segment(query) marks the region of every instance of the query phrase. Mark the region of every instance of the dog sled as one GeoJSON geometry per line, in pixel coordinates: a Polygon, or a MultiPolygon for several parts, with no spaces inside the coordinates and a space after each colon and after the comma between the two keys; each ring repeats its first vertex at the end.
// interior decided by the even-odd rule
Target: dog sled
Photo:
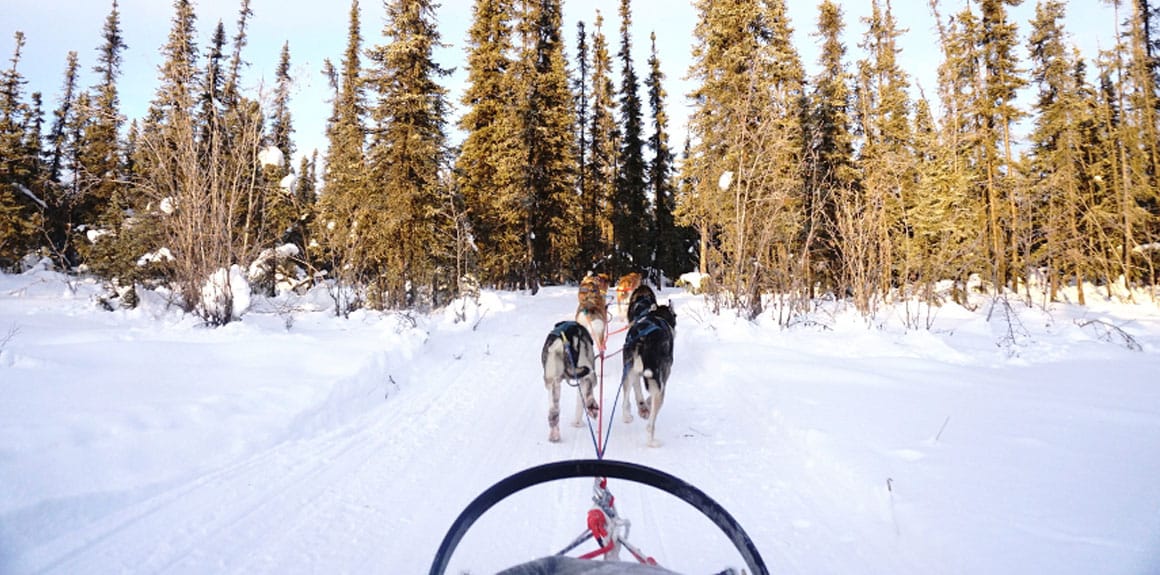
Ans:
{"type": "Polygon", "coordinates": [[[642,484],[664,491],[691,505],[714,523],[734,545],[746,565],[746,570],[725,569],[716,575],[765,575],[769,573],[758,551],[749,537],[733,517],[719,504],[698,488],[670,474],[643,465],[602,459],[555,461],[524,470],[499,481],[475,498],[460,514],[448,530],[433,560],[429,575],[444,575],[454,550],[475,521],[500,501],[528,487],[559,480],[577,478],[593,478],[593,505],[587,516],[587,529],[555,555],[520,564],[502,571],[499,575],[679,575],[675,572],[657,565],[656,561],[628,541],[630,522],[617,513],[612,495],[608,488],[608,478],[619,479],[642,484]],[[591,541],[597,548],[575,557],[568,555],[591,541]],[[621,552],[627,553],[632,559],[620,560],[621,552]]]}

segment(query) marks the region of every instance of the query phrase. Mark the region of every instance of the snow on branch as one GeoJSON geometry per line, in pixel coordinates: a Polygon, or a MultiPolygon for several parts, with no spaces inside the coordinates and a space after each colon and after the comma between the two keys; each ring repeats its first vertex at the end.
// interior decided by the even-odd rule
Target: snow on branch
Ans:
{"type": "Polygon", "coordinates": [[[269,166],[280,167],[284,164],[285,158],[283,153],[278,147],[270,146],[261,150],[258,155],[259,162],[263,168],[269,166]]]}
{"type": "Polygon", "coordinates": [[[46,202],[41,199],[34,193],[26,187],[18,183],[13,184],[17,190],[21,192],[28,197],[37,204],[43,209],[47,208],[46,202]]]}

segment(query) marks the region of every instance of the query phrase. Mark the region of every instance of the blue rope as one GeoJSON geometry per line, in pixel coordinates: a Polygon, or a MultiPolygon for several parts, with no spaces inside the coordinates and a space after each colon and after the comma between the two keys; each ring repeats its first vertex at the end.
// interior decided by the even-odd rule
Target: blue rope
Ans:
{"type": "MultiPolygon", "coordinates": [[[[618,386],[611,409],[608,429],[605,435],[603,446],[599,443],[592,423],[592,419],[583,403],[583,396],[579,380],[569,378],[572,386],[577,388],[578,399],[581,403],[590,434],[590,438],[593,444],[597,459],[602,461],[609,442],[617,408],[624,385],[623,379],[618,386]]],[[[552,332],[564,339],[566,360],[574,373],[575,367],[572,357],[572,351],[570,343],[567,338],[563,336],[563,327],[552,332]]],[[[660,328],[656,324],[650,324],[635,335],[634,340],[647,333],[660,328]]],[[[604,372],[604,356],[602,353],[599,359],[601,363],[600,378],[603,384],[604,372]]]]}
{"type": "MultiPolygon", "coordinates": [[[[602,459],[611,435],[612,426],[615,420],[615,415],[620,396],[624,386],[623,377],[617,390],[612,407],[609,422],[608,432],[604,439],[604,446],[597,450],[597,458],[602,459]]],[[[634,333],[630,331],[631,339],[626,339],[623,349],[627,349],[630,343],[653,331],[662,329],[657,323],[649,323],[644,325],[642,329],[634,333]]],[[[601,378],[603,378],[603,369],[601,371],[601,378]]],[[[603,367],[603,355],[601,359],[603,367]]],[[[625,362],[627,365],[627,356],[625,362]]]]}
{"type": "MultiPolygon", "coordinates": [[[[592,423],[592,420],[586,409],[584,411],[592,443],[598,459],[602,459],[602,453],[600,449],[592,423]]],[[[582,401],[583,397],[578,388],[579,399],[582,401]]]]}
{"type": "Polygon", "coordinates": [[[618,404],[620,395],[623,388],[623,380],[619,386],[613,403],[609,421],[608,432],[605,437],[604,445],[597,453],[598,459],[602,459],[611,435],[612,426],[615,419],[616,408],[618,404]]]}

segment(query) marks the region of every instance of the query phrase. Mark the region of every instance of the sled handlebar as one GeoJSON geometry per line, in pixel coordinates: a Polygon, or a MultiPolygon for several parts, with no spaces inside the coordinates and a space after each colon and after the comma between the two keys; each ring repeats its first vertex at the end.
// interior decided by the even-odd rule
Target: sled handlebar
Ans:
{"type": "Polygon", "coordinates": [[[751,539],[727,510],[698,488],[670,474],[642,465],[625,462],[598,459],[594,460],[571,460],[548,463],[518,472],[498,482],[476,497],[459,515],[445,536],[436,554],[429,575],[444,575],[452,554],[464,535],[480,516],[500,501],[528,487],[557,480],[582,477],[610,477],[644,484],[666,492],[690,504],[713,522],[732,542],[753,575],[768,575],[769,572],[751,539]]]}

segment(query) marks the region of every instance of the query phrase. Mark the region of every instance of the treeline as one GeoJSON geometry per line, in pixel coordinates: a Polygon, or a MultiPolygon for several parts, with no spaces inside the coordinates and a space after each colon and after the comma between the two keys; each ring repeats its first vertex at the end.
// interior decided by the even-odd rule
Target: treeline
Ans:
{"type": "Polygon", "coordinates": [[[928,0],[939,34],[943,61],[938,70],[938,110],[927,98],[911,99],[911,79],[896,61],[902,34],[888,0],[873,0],[859,43],[865,57],[849,63],[841,38],[845,23],[836,1],[821,1],[816,35],[820,40],[819,74],[807,79],[792,44],[784,2],[699,2],[692,76],[700,82],[691,119],[692,151],[683,167],[678,216],[696,227],[702,242],[700,267],[711,275],[719,301],[755,316],[764,308],[763,294],[777,294],[783,320],[804,309],[819,292],[849,298],[867,315],[887,298],[915,296],[931,304],[941,301],[935,282],[954,280],[951,296],[963,302],[968,279],[977,277],[991,293],[1028,293],[1033,282],[1054,299],[1064,286],[1156,285],[1160,237],[1158,83],[1160,46],[1155,32],[1160,16],[1149,0],[1113,1],[1118,27],[1114,45],[1089,62],[1074,49],[1063,26],[1066,4],[1061,0],[1039,0],[1025,40],[1029,60],[1017,60],[1018,28],[1007,12],[1021,0],[977,0],[947,15],[940,0],[928,0]],[[1016,105],[1016,94],[1025,88],[1037,95],[1028,110],[1016,105]],[[1013,132],[1020,122],[1031,127],[1027,141],[1017,142],[1013,132]]]}
{"type": "Polygon", "coordinates": [[[1063,26],[1064,1],[1040,0],[1024,41],[1007,11],[1019,0],[979,0],[945,15],[939,0],[928,0],[942,40],[937,105],[911,97],[911,79],[896,61],[902,34],[887,0],[873,0],[859,44],[864,57],[851,63],[841,39],[847,23],[834,0],[818,5],[819,73],[808,78],[792,40],[784,0],[695,1],[690,136],[678,159],[669,140],[667,101],[654,35],[647,70],[634,69],[631,0],[620,2],[619,33],[611,43],[598,12],[591,30],[579,23],[569,63],[559,0],[475,0],[468,39],[461,145],[448,144],[449,94],[440,82],[449,72],[431,58],[440,41],[432,0],[387,0],[381,45],[364,46],[358,0],[350,4],[347,48],[338,62],[325,65],[333,94],[326,155],[288,165],[294,153],[289,43],[283,49],[271,94],[243,94],[239,88],[250,8],[244,0],[230,37],[220,21],[207,47],[195,45],[196,16],[189,0],[176,0],[158,88],[146,117],[128,122],[119,110],[117,87],[124,44],[116,0],[105,23],[95,87],[77,87],[78,59],[70,53],[58,107],[46,114],[40,93],[25,98],[19,66],[24,37],[18,32],[11,64],[0,76],[0,265],[14,269],[31,254],[50,257],[60,269],[98,275],[132,301],[133,285],[167,286],[187,309],[218,325],[233,318],[230,290],[205,288],[239,265],[255,288],[268,292],[326,284],[341,314],[359,308],[435,307],[478,285],[536,290],[540,285],[574,281],[591,271],[645,271],[657,282],[697,268],[714,300],[754,318],[775,294],[786,321],[820,295],[849,298],[866,314],[891,297],[913,297],[937,304],[936,282],[952,279],[960,302],[972,277],[996,292],[1045,285],[1051,297],[1067,285],[1156,285],[1160,244],[1160,104],[1159,11],[1146,0],[1116,3],[1116,44],[1089,62],[1072,48],[1063,26]],[[1016,93],[1029,89],[1038,95],[1028,110],[1016,106],[1016,93]],[[1026,142],[1014,136],[1016,125],[1031,126],[1026,142]],[[1028,62],[1016,59],[1020,41],[1028,48],[1028,62]]]}

